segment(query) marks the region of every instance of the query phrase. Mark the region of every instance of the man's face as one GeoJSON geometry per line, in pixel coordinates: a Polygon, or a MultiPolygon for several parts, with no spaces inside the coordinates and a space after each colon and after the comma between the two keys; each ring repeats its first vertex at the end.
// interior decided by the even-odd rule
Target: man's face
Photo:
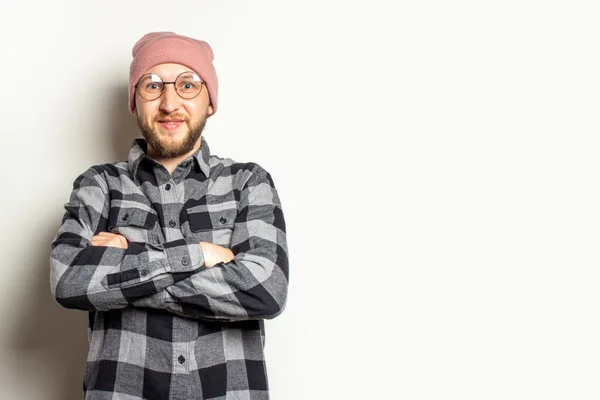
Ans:
{"type": "MultiPolygon", "coordinates": [[[[158,156],[168,158],[177,157],[191,152],[196,149],[207,118],[213,111],[209,98],[207,88],[203,84],[200,94],[192,99],[185,99],[179,96],[172,84],[166,84],[162,94],[158,99],[149,101],[142,98],[136,90],[136,107],[135,111],[142,134],[149,146],[149,151],[158,156]]],[[[173,82],[181,73],[192,70],[184,65],[171,63],[158,65],[145,72],[157,75],[165,82],[173,82]]]]}

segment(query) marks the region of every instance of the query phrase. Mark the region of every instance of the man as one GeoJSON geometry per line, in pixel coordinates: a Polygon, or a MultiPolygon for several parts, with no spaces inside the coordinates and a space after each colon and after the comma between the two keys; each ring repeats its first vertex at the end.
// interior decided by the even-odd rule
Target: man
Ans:
{"type": "Polygon", "coordinates": [[[264,358],[264,319],[276,317],[285,307],[288,282],[288,264],[285,225],[278,195],[269,173],[255,163],[240,163],[213,155],[201,134],[207,119],[217,111],[218,86],[211,47],[205,42],[167,32],[145,34],[134,46],[129,85],[129,109],[136,117],[144,139],[135,139],[126,162],[93,166],[76,179],[59,232],[52,244],[51,263],[51,289],[58,303],[65,307],[89,311],[89,331],[90,347],[84,381],[85,399],[268,399],[268,389],[264,358]]]}

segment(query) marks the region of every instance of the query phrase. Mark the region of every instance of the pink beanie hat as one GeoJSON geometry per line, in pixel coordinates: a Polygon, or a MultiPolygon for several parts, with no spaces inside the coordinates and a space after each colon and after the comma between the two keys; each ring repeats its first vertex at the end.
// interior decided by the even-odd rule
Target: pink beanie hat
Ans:
{"type": "Polygon", "coordinates": [[[168,32],[155,32],[144,35],[134,46],[132,51],[133,59],[130,67],[129,86],[129,110],[133,115],[135,108],[135,86],[140,78],[151,68],[159,64],[168,63],[176,63],[184,65],[196,72],[205,83],[213,110],[213,116],[217,109],[218,81],[215,69],[213,65],[214,55],[210,45],[206,42],[168,32]]]}

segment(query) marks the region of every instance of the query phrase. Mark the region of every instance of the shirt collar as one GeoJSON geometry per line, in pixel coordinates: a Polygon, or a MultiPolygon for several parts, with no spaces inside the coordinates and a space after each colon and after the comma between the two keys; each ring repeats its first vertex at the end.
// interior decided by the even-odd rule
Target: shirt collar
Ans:
{"type": "MultiPolygon", "coordinates": [[[[142,138],[138,138],[133,141],[128,156],[128,165],[132,177],[137,177],[138,168],[140,167],[141,162],[145,159],[151,160],[147,155],[147,145],[146,140],[142,138]]],[[[208,178],[210,175],[210,149],[204,137],[201,137],[201,148],[191,156],[196,161],[195,163],[197,170],[199,170],[208,178]]]]}

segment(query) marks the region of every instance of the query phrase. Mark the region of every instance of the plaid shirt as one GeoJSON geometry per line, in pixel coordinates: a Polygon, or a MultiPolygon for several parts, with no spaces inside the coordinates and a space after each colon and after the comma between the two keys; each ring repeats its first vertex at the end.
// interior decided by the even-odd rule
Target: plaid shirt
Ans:
{"type": "Polygon", "coordinates": [[[276,317],[285,307],[288,282],[288,264],[285,224],[277,192],[269,173],[255,163],[242,164],[212,155],[204,138],[200,150],[182,162],[172,174],[146,155],[146,142],[138,138],[133,144],[126,162],[93,166],[76,179],[60,228],[52,244],[51,263],[51,289],[58,303],[65,307],[89,311],[89,351],[84,381],[85,399],[269,399],[264,357],[264,319],[276,317]],[[206,241],[230,248],[236,256],[233,261],[206,268],[199,241],[206,241]],[[91,237],[103,231],[121,234],[128,239],[128,248],[91,246],[91,237]]]}

